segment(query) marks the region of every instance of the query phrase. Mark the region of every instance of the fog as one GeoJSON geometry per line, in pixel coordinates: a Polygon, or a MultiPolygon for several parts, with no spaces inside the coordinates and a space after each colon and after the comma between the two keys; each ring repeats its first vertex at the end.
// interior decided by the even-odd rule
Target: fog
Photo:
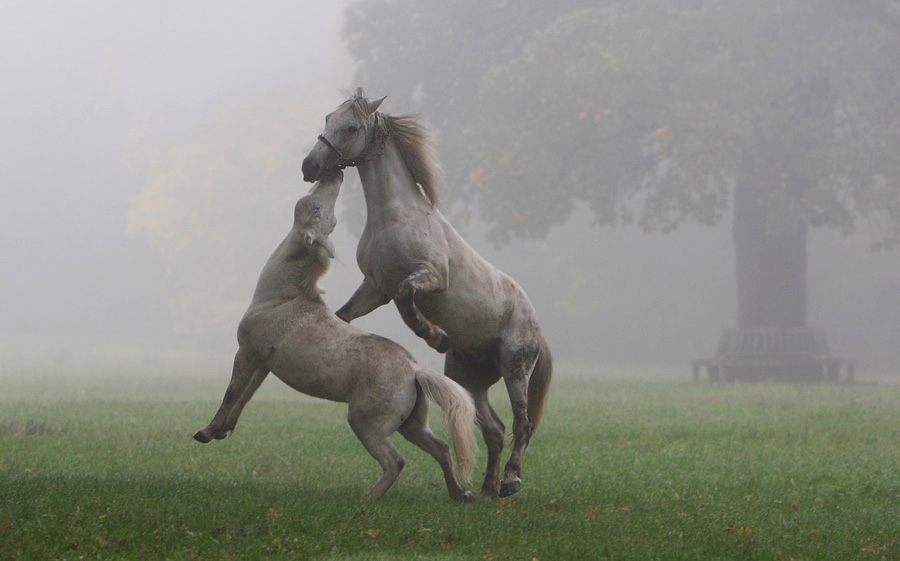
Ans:
{"type": "MultiPolygon", "coordinates": [[[[235,332],[262,265],[290,227],[294,201],[310,188],[301,179],[300,163],[322,127],[324,115],[342,101],[353,85],[354,64],[341,40],[344,2],[191,3],[173,2],[102,2],[64,3],[11,1],[0,4],[0,68],[4,77],[0,95],[3,204],[0,208],[0,310],[0,374],[181,371],[226,374],[236,346],[235,332]]],[[[516,241],[498,248],[485,241],[486,228],[476,221],[459,225],[472,246],[524,286],[542,319],[562,375],[584,375],[598,364],[671,365],[690,377],[689,360],[713,354],[721,330],[736,322],[734,255],[728,218],[713,228],[690,224],[670,234],[646,234],[633,227],[596,227],[588,209],[577,209],[567,224],[553,229],[546,240],[516,241]]],[[[857,357],[861,369],[900,372],[900,259],[897,252],[870,253],[868,227],[864,223],[851,238],[814,230],[809,245],[809,324],[826,332],[833,351],[857,357]]],[[[355,170],[348,170],[338,211],[337,259],[322,284],[329,305],[337,309],[362,279],[355,262],[356,225],[347,223],[354,197],[361,197],[355,170]]],[[[391,305],[357,321],[359,326],[398,340],[426,364],[440,365],[440,357],[413,337],[391,305]]],[[[400,114],[415,109],[391,104],[392,91],[368,91],[373,96],[389,96],[381,110],[400,114]]]]}

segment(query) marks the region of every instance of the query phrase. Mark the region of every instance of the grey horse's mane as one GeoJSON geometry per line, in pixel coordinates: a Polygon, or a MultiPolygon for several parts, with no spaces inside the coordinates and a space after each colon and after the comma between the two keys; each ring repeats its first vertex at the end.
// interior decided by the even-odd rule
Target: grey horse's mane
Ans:
{"type": "MultiPolygon", "coordinates": [[[[444,173],[429,130],[420,122],[421,116],[416,114],[393,115],[378,113],[381,118],[376,120],[385,135],[392,138],[413,179],[419,186],[425,197],[436,207],[440,207],[443,202],[444,173]]],[[[368,100],[360,87],[348,101],[352,103],[355,110],[366,116],[368,100]]]]}
{"type": "Polygon", "coordinates": [[[415,182],[419,185],[427,199],[436,207],[440,207],[442,203],[443,171],[429,131],[419,122],[420,116],[415,114],[399,115],[395,116],[383,114],[385,128],[392,138],[415,182]]]}

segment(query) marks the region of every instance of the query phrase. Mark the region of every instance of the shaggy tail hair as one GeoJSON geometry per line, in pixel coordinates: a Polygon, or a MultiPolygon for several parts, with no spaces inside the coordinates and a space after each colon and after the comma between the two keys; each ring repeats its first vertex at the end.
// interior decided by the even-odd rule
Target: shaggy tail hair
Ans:
{"type": "Polygon", "coordinates": [[[529,380],[527,396],[528,395],[527,408],[529,418],[536,430],[541,419],[553,372],[552,357],[547,341],[542,336],[541,340],[540,354],[536,365],[529,380]]]}
{"type": "Polygon", "coordinates": [[[475,461],[475,453],[477,446],[475,442],[474,429],[476,416],[473,399],[465,389],[457,383],[432,369],[422,368],[416,372],[416,379],[427,398],[434,402],[442,409],[444,421],[448,426],[460,476],[466,481],[470,480],[475,461]]]}

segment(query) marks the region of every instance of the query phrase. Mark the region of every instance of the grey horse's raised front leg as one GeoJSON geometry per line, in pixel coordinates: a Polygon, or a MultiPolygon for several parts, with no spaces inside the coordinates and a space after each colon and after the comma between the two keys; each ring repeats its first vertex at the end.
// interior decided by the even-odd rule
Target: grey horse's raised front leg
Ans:
{"type": "Polygon", "coordinates": [[[417,306],[415,300],[417,292],[428,293],[438,293],[448,289],[447,274],[441,274],[431,263],[422,263],[405,279],[399,285],[394,300],[403,320],[417,336],[425,340],[427,344],[441,353],[446,353],[449,348],[449,339],[446,332],[426,319],[417,306]]]}
{"type": "Polygon", "coordinates": [[[205,444],[213,439],[223,439],[233,430],[241,411],[269,372],[262,366],[262,362],[252,353],[241,347],[236,353],[231,380],[225,394],[222,404],[211,422],[194,434],[194,439],[205,444]]]}
{"type": "Polygon", "coordinates": [[[381,306],[390,302],[390,297],[386,296],[376,283],[368,277],[366,277],[351,297],[336,313],[339,318],[348,323],[357,318],[368,314],[381,306]]]}

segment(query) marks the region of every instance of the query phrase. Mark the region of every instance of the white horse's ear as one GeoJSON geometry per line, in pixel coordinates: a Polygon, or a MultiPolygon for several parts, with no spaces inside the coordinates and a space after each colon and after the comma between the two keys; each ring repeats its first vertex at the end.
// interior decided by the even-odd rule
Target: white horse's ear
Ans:
{"type": "Polygon", "coordinates": [[[387,96],[383,97],[383,98],[373,101],[368,102],[367,106],[367,110],[369,115],[373,114],[379,107],[386,98],[387,96]]]}
{"type": "Polygon", "coordinates": [[[310,246],[316,241],[314,233],[311,231],[307,230],[303,232],[303,239],[306,245],[310,246]]]}
{"type": "Polygon", "coordinates": [[[333,244],[330,238],[326,236],[327,237],[322,237],[319,241],[322,248],[326,251],[329,258],[334,259],[335,257],[335,249],[333,244]]]}

